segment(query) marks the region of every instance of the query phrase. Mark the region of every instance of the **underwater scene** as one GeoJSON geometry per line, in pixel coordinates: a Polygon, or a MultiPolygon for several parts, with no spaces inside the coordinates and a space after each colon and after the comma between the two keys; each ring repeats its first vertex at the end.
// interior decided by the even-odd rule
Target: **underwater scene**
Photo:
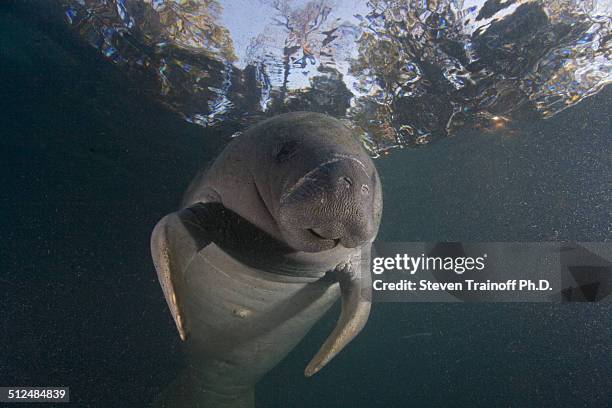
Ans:
{"type": "MultiPolygon", "coordinates": [[[[612,160],[612,1],[600,0],[10,0],[0,3],[1,176],[0,269],[0,406],[292,408],[305,407],[609,407],[612,402],[612,160]],[[559,287],[558,297],[459,296],[454,299],[381,296],[360,267],[395,247],[433,246],[422,254],[435,255],[441,243],[457,243],[478,261],[481,249],[525,243],[551,245],[556,255],[540,255],[558,270],[571,246],[582,248],[580,266],[599,277],[582,288],[559,287]],[[43,400],[19,389],[67,386],[65,400],[43,400]]],[[[536,277],[532,258],[526,256],[503,273],[536,277]]]]}

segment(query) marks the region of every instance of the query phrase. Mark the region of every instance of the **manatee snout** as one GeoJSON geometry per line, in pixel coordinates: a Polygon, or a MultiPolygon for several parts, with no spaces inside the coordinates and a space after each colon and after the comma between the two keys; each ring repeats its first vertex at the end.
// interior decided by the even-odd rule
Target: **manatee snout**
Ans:
{"type": "Polygon", "coordinates": [[[306,174],[284,192],[281,202],[280,212],[282,231],[288,243],[297,249],[309,252],[316,252],[332,248],[340,244],[347,248],[355,248],[373,240],[377,232],[378,221],[377,204],[380,200],[379,191],[376,187],[376,172],[369,171],[369,167],[355,156],[333,157],[306,174]]]}
{"type": "Polygon", "coordinates": [[[362,205],[363,208],[356,208],[349,212],[344,212],[338,215],[337,219],[332,219],[325,223],[316,223],[309,229],[313,234],[322,239],[334,240],[336,244],[340,244],[346,248],[355,248],[364,244],[372,240],[376,233],[374,222],[373,210],[367,205],[362,205]]]}
{"type": "Polygon", "coordinates": [[[348,222],[345,232],[340,240],[340,244],[347,248],[355,248],[371,241],[374,237],[376,232],[372,215],[370,214],[365,214],[349,223],[348,222]]]}

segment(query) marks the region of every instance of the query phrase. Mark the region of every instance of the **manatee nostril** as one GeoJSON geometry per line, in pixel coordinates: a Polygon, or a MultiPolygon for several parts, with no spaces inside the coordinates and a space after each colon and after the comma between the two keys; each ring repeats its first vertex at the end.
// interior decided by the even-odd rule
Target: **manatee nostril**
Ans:
{"type": "Polygon", "coordinates": [[[340,181],[345,183],[347,188],[351,186],[352,186],[353,183],[351,178],[346,176],[342,176],[344,177],[340,177],[339,180],[340,181]]]}

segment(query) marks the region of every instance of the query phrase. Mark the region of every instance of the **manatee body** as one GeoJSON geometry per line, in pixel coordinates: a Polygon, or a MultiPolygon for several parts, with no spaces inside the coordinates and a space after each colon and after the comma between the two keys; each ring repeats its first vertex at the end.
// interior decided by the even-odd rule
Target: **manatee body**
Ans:
{"type": "Polygon", "coordinates": [[[254,386],[260,378],[290,352],[338,298],[342,296],[342,311],[336,327],[305,370],[307,377],[316,373],[356,336],[366,323],[370,308],[371,278],[369,272],[370,248],[378,229],[382,207],[381,184],[372,161],[351,133],[341,122],[321,114],[298,112],[276,116],[253,127],[230,143],[211,166],[195,177],[184,198],[182,209],[163,218],[154,229],[151,242],[153,259],[163,291],[187,353],[188,368],[159,398],[158,405],[171,407],[252,408],[254,404],[254,386]]]}

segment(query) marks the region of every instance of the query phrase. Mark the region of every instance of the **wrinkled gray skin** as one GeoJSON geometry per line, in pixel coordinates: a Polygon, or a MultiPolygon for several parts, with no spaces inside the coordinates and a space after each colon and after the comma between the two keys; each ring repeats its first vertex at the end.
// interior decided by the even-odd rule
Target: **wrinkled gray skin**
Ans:
{"type": "Polygon", "coordinates": [[[170,407],[254,408],[253,389],[258,380],[296,346],[318,319],[342,296],[342,311],[336,327],[305,370],[307,377],[316,373],[356,336],[366,323],[370,309],[371,279],[368,268],[371,244],[377,234],[382,208],[381,183],[372,161],[352,134],[341,122],[322,114],[295,112],[274,117],[253,127],[230,143],[211,166],[196,177],[185,194],[182,209],[163,218],[155,227],[151,243],[153,258],[164,293],[187,353],[188,369],[158,398],[157,405],[170,407]],[[268,250],[248,251],[251,233],[253,242],[274,242],[268,250]]]}

